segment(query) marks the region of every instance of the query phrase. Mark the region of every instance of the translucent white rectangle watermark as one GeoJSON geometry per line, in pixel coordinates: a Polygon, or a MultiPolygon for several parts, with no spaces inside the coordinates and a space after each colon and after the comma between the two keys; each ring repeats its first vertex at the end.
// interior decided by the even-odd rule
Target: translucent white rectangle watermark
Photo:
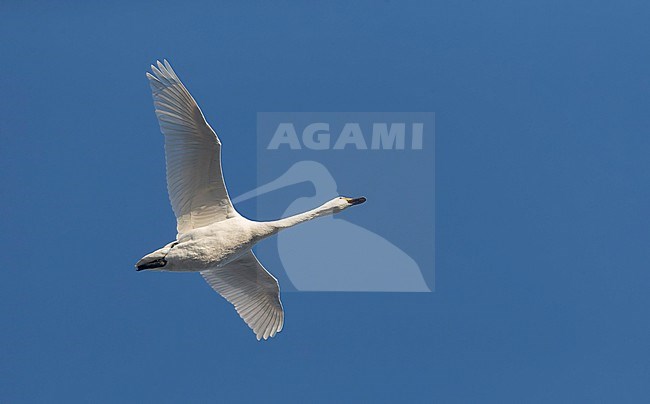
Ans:
{"type": "Polygon", "coordinates": [[[424,292],[433,290],[435,279],[434,233],[435,215],[435,115],[431,112],[348,112],[342,113],[320,112],[274,112],[258,113],[257,136],[257,188],[235,199],[237,203],[256,196],[258,218],[262,220],[275,219],[310,210],[338,196],[367,198],[367,202],[332,216],[323,217],[280,232],[277,236],[259,245],[255,252],[288,291],[381,291],[424,292]]]}

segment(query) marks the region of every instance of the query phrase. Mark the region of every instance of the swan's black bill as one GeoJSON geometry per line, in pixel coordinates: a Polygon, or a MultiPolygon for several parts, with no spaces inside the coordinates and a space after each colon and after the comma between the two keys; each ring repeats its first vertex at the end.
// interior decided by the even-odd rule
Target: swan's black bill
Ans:
{"type": "Polygon", "coordinates": [[[366,198],[364,197],[360,197],[358,198],[347,198],[348,203],[349,203],[352,205],[357,205],[366,202],[366,198]]]}

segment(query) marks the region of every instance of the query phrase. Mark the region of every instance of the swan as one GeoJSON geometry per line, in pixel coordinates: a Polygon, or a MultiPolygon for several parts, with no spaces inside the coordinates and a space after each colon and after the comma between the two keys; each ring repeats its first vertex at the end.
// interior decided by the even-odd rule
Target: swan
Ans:
{"type": "Polygon", "coordinates": [[[187,272],[199,272],[210,286],[234,306],[238,314],[256,335],[257,340],[273,337],[283,329],[284,315],[277,279],[266,270],[255,256],[251,249],[256,243],[285,229],[316,218],[337,213],[366,201],[364,197],[352,198],[339,196],[309,211],[274,221],[253,221],[242,216],[235,210],[226,190],[221,167],[221,141],[205,119],[198,105],[167,61],[151,66],[151,72],[146,73],[152,92],[158,122],[165,140],[166,174],[169,198],[177,221],[177,239],[145,256],[136,263],[136,270],[187,272]]]}

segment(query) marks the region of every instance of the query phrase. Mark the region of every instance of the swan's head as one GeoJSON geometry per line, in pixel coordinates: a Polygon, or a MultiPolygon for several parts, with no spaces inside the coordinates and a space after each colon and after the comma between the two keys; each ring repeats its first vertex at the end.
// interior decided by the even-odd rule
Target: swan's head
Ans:
{"type": "Polygon", "coordinates": [[[366,201],[366,197],[352,198],[340,196],[333,199],[325,203],[322,207],[326,210],[330,211],[333,213],[337,213],[346,209],[352,206],[364,203],[366,201]]]}

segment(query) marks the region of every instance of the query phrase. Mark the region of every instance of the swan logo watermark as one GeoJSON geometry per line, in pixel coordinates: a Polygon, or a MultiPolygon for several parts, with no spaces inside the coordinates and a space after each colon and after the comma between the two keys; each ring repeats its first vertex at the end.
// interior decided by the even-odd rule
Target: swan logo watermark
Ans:
{"type": "Polygon", "coordinates": [[[257,216],[261,219],[284,217],[312,209],[339,195],[351,197],[365,196],[368,200],[365,204],[348,209],[338,215],[323,217],[286,230],[256,247],[256,255],[289,291],[375,291],[426,292],[434,289],[435,269],[434,225],[435,219],[435,164],[435,115],[431,113],[289,113],[258,113],[257,138],[257,187],[233,199],[234,203],[256,203],[257,216]]]}

